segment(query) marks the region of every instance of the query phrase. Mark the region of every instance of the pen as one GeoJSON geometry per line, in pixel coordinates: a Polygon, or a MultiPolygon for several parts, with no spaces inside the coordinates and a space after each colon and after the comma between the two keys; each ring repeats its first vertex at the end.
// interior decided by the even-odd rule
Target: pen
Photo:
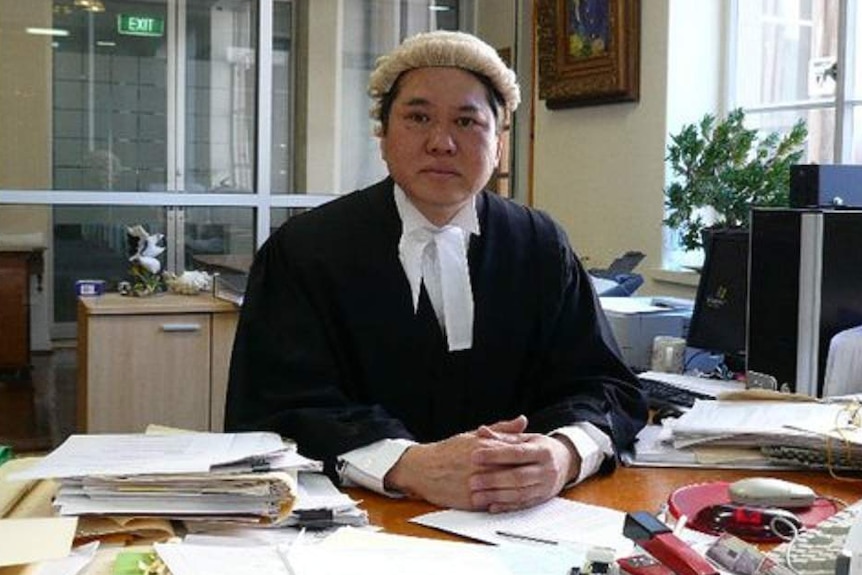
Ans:
{"type": "Polygon", "coordinates": [[[501,530],[497,530],[495,534],[505,537],[515,539],[545,544],[556,545],[557,541],[549,539],[522,534],[501,530]]]}

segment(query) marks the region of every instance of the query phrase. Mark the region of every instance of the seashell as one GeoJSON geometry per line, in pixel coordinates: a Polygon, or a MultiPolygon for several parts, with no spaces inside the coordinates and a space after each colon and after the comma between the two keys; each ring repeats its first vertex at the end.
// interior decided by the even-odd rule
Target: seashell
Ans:
{"type": "Polygon", "coordinates": [[[209,291],[212,287],[212,276],[206,272],[200,271],[184,271],[180,276],[166,271],[163,276],[168,289],[173,293],[188,295],[195,295],[203,291],[209,291]]]}

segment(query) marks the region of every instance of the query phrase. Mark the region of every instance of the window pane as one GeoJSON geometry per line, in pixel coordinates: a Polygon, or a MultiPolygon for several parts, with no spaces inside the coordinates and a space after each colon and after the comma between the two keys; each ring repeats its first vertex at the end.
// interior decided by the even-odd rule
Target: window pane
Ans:
{"type": "Polygon", "coordinates": [[[187,6],[187,22],[184,41],[179,39],[186,51],[185,160],[183,186],[186,191],[199,192],[211,191],[252,193],[254,189],[256,93],[256,2],[249,0],[228,3],[214,2],[210,0],[189,0],[187,6]]]}
{"type": "Polygon", "coordinates": [[[105,12],[62,8],[66,5],[55,3],[53,27],[68,31],[68,35],[53,38],[53,189],[140,191],[165,188],[167,177],[166,163],[167,145],[166,79],[167,75],[166,36],[167,17],[165,2],[148,4],[144,14],[137,3],[121,2],[105,2],[105,12]],[[161,33],[144,36],[119,34],[117,21],[120,14],[146,16],[161,33]]]}
{"type": "Polygon", "coordinates": [[[293,137],[294,123],[294,81],[293,74],[295,69],[294,26],[295,20],[292,1],[276,1],[273,6],[273,42],[271,122],[272,137],[271,154],[271,193],[302,193],[294,187],[293,173],[294,143],[293,137]]]}
{"type": "Polygon", "coordinates": [[[186,207],[184,211],[185,219],[184,239],[186,268],[210,271],[248,271],[254,251],[254,210],[250,208],[232,207],[186,207]]]}
{"type": "Polygon", "coordinates": [[[838,2],[834,0],[746,0],[738,2],[739,8],[735,75],[737,104],[746,107],[819,99],[834,96],[835,82],[823,72],[836,60],[838,2]]]}
{"type": "Polygon", "coordinates": [[[150,234],[166,232],[165,208],[141,206],[62,206],[53,209],[54,322],[74,322],[76,318],[76,305],[75,282],[80,279],[105,279],[109,290],[116,291],[117,282],[129,279],[128,247],[126,237],[127,226],[141,224],[150,234]]]}
{"type": "Polygon", "coordinates": [[[290,218],[301,213],[308,211],[310,208],[273,208],[271,211],[271,220],[270,233],[275,231],[290,218]]]}
{"type": "Polygon", "coordinates": [[[379,152],[379,142],[372,132],[372,123],[368,116],[371,102],[367,95],[368,80],[377,58],[392,49],[404,38],[420,32],[440,29],[457,30],[459,11],[457,0],[414,1],[397,3],[390,0],[365,0],[344,3],[343,58],[341,93],[356,97],[342,97],[341,104],[342,131],[340,135],[341,178],[336,190],[327,191],[346,192],[365,186],[385,176],[386,169],[379,152]]]}
{"type": "Polygon", "coordinates": [[[832,163],[834,154],[833,142],[834,138],[835,115],[833,107],[825,109],[802,110],[762,113],[748,113],[746,122],[749,127],[756,128],[765,133],[777,132],[782,133],[788,133],[795,122],[801,119],[805,120],[808,128],[808,134],[806,154],[799,163],[832,163]]]}
{"type": "Polygon", "coordinates": [[[852,140],[850,144],[850,158],[848,163],[855,164],[862,164],[862,106],[855,106],[851,108],[852,118],[852,140]]]}
{"type": "Polygon", "coordinates": [[[862,71],[859,70],[860,63],[862,63],[862,1],[856,0],[855,7],[855,22],[851,22],[848,27],[849,33],[852,37],[854,41],[849,44],[855,48],[854,52],[850,55],[851,59],[846,67],[848,73],[852,74],[853,81],[849,87],[847,97],[852,100],[862,100],[862,71]]]}

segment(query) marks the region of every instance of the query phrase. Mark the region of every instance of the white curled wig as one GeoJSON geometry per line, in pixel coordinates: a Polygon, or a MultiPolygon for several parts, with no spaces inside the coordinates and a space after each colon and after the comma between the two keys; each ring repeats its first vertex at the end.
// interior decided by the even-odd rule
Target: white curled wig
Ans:
{"type": "Polygon", "coordinates": [[[382,102],[403,73],[413,69],[427,67],[455,67],[470,71],[486,77],[502,99],[506,112],[514,112],[521,100],[519,87],[515,73],[507,67],[494,48],[471,34],[452,31],[435,31],[415,35],[405,40],[391,52],[382,56],[377,59],[375,68],[370,77],[368,92],[374,102],[369,115],[375,123],[375,134],[382,134],[382,102]]]}

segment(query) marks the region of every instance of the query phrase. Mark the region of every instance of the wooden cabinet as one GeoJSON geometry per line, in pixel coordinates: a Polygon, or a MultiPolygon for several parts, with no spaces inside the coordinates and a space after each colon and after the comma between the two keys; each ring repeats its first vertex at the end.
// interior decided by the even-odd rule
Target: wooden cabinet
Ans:
{"type": "Polygon", "coordinates": [[[78,430],[91,433],[118,432],[141,432],[151,423],[196,430],[222,431],[229,363],[238,316],[238,307],[208,295],[188,296],[169,294],[148,298],[124,297],[116,293],[97,297],[81,297],[78,303],[78,430]]]}
{"type": "Polygon", "coordinates": [[[37,289],[41,292],[41,285],[44,247],[35,245],[15,246],[5,244],[0,250],[0,372],[6,374],[13,372],[28,379],[30,370],[30,277],[35,275],[37,279],[37,289]]]}

